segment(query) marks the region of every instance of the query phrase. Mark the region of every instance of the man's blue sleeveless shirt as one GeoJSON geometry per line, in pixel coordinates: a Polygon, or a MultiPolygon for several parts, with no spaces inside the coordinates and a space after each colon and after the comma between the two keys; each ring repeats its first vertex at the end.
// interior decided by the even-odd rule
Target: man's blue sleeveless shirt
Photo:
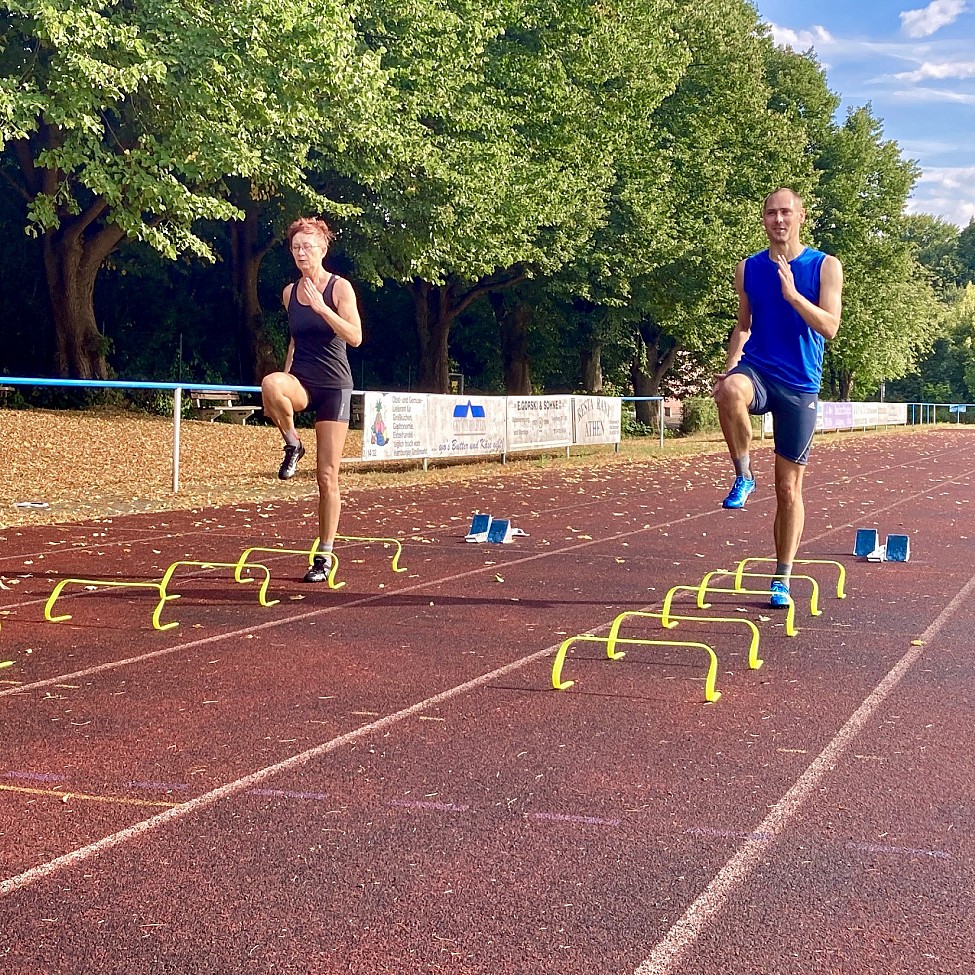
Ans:
{"type": "MultiPolygon", "coordinates": [[[[752,320],[750,334],[744,346],[741,361],[766,376],[796,390],[809,393],[818,393],[821,385],[825,344],[824,337],[808,326],[801,317],[784,299],[776,265],[766,250],[746,258],[744,270],[744,288],[750,307],[752,320]]],[[[790,265],[798,292],[814,304],[819,302],[821,267],[826,254],[807,247],[790,265]]]]}

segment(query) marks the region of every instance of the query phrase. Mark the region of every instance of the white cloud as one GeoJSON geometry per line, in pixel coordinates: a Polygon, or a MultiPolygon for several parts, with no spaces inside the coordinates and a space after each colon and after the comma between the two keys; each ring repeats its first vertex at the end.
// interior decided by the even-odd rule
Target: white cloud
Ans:
{"type": "Polygon", "coordinates": [[[888,97],[895,101],[903,103],[946,103],[964,105],[975,105],[975,92],[959,91],[919,87],[906,90],[895,90],[888,93],[888,97]]]}
{"type": "Polygon", "coordinates": [[[896,80],[914,83],[930,79],[938,80],[975,78],[975,61],[945,61],[941,62],[925,62],[916,70],[909,72],[900,72],[893,76],[896,80]]]}
{"type": "Polygon", "coordinates": [[[774,41],[777,45],[791,48],[796,51],[803,52],[811,48],[819,50],[830,45],[834,39],[823,26],[815,26],[808,30],[797,31],[774,24],[769,24],[774,41]]]}
{"type": "Polygon", "coordinates": [[[975,166],[961,167],[928,168],[922,173],[908,206],[909,211],[915,213],[929,213],[940,216],[963,229],[975,216],[975,192],[972,187],[975,182],[975,166]]]}
{"type": "Polygon", "coordinates": [[[914,38],[926,37],[935,33],[943,27],[950,25],[966,10],[967,6],[965,0],[933,0],[927,7],[901,12],[900,17],[903,32],[909,37],[914,38]]]}
{"type": "Polygon", "coordinates": [[[959,134],[960,138],[953,141],[942,139],[927,139],[909,138],[902,140],[898,140],[903,153],[910,157],[942,155],[956,153],[964,153],[966,157],[971,155],[969,146],[965,135],[959,134]]]}

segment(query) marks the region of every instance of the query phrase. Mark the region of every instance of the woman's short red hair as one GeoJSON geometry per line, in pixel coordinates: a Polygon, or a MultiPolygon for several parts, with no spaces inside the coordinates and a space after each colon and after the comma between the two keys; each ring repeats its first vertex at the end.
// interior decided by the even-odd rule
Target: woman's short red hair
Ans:
{"type": "Polygon", "coordinates": [[[335,234],[328,226],[324,220],[318,218],[300,217],[289,226],[287,233],[289,244],[297,233],[307,233],[319,236],[325,241],[326,245],[332,242],[335,238],[335,234]]]}

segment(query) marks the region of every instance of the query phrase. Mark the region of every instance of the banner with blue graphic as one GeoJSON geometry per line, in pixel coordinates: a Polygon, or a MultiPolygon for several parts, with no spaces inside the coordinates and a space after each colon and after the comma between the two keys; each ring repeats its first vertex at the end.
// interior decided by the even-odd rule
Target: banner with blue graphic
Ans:
{"type": "Polygon", "coordinates": [[[503,455],[511,451],[566,447],[576,444],[619,443],[621,427],[621,402],[618,398],[562,395],[523,397],[376,392],[364,392],[362,460],[388,460],[503,455]]]}

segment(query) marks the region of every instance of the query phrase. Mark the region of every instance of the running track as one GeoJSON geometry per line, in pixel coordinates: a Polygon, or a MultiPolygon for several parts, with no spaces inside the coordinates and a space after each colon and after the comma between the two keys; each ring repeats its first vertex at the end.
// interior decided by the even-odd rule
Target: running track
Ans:
{"type": "Polygon", "coordinates": [[[609,662],[600,644],[579,643],[565,661],[570,691],[550,690],[552,655],[567,634],[600,633],[621,611],[659,608],[667,588],[769,552],[773,509],[768,448],[756,450],[760,486],[742,513],[721,510],[728,465],[721,455],[571,473],[539,470],[470,484],[367,493],[347,499],[342,531],[403,538],[402,573],[390,572],[391,551],[376,542],[343,545],[339,591],[302,586],[300,558],[270,555],[272,608],[218,570],[188,570],[164,616],[180,628],[158,633],[148,623],[155,597],[147,590],[65,591],[66,624],[43,621],[43,604],[59,577],[154,579],[176,559],[232,561],[251,544],[300,548],[314,534],[311,503],[277,503],[2,532],[0,660],[14,663],[0,672],[0,970],[7,975],[502,973],[660,975],[971,972],[975,966],[975,760],[971,757],[975,606],[975,435],[961,428],[818,441],[806,482],[805,557],[844,561],[848,598],[835,599],[833,569],[818,567],[823,615],[813,618],[801,596],[794,638],[758,596],[714,594],[711,613],[750,618],[760,625],[763,668],[749,671],[742,626],[684,623],[672,632],[633,622],[642,637],[708,641],[719,655],[718,703],[703,704],[704,658],[683,649],[629,646],[625,660],[609,662]],[[909,563],[865,563],[850,555],[858,526],[911,535],[909,563]],[[510,518],[529,535],[508,546],[466,545],[462,537],[477,508],[510,518]]]}

